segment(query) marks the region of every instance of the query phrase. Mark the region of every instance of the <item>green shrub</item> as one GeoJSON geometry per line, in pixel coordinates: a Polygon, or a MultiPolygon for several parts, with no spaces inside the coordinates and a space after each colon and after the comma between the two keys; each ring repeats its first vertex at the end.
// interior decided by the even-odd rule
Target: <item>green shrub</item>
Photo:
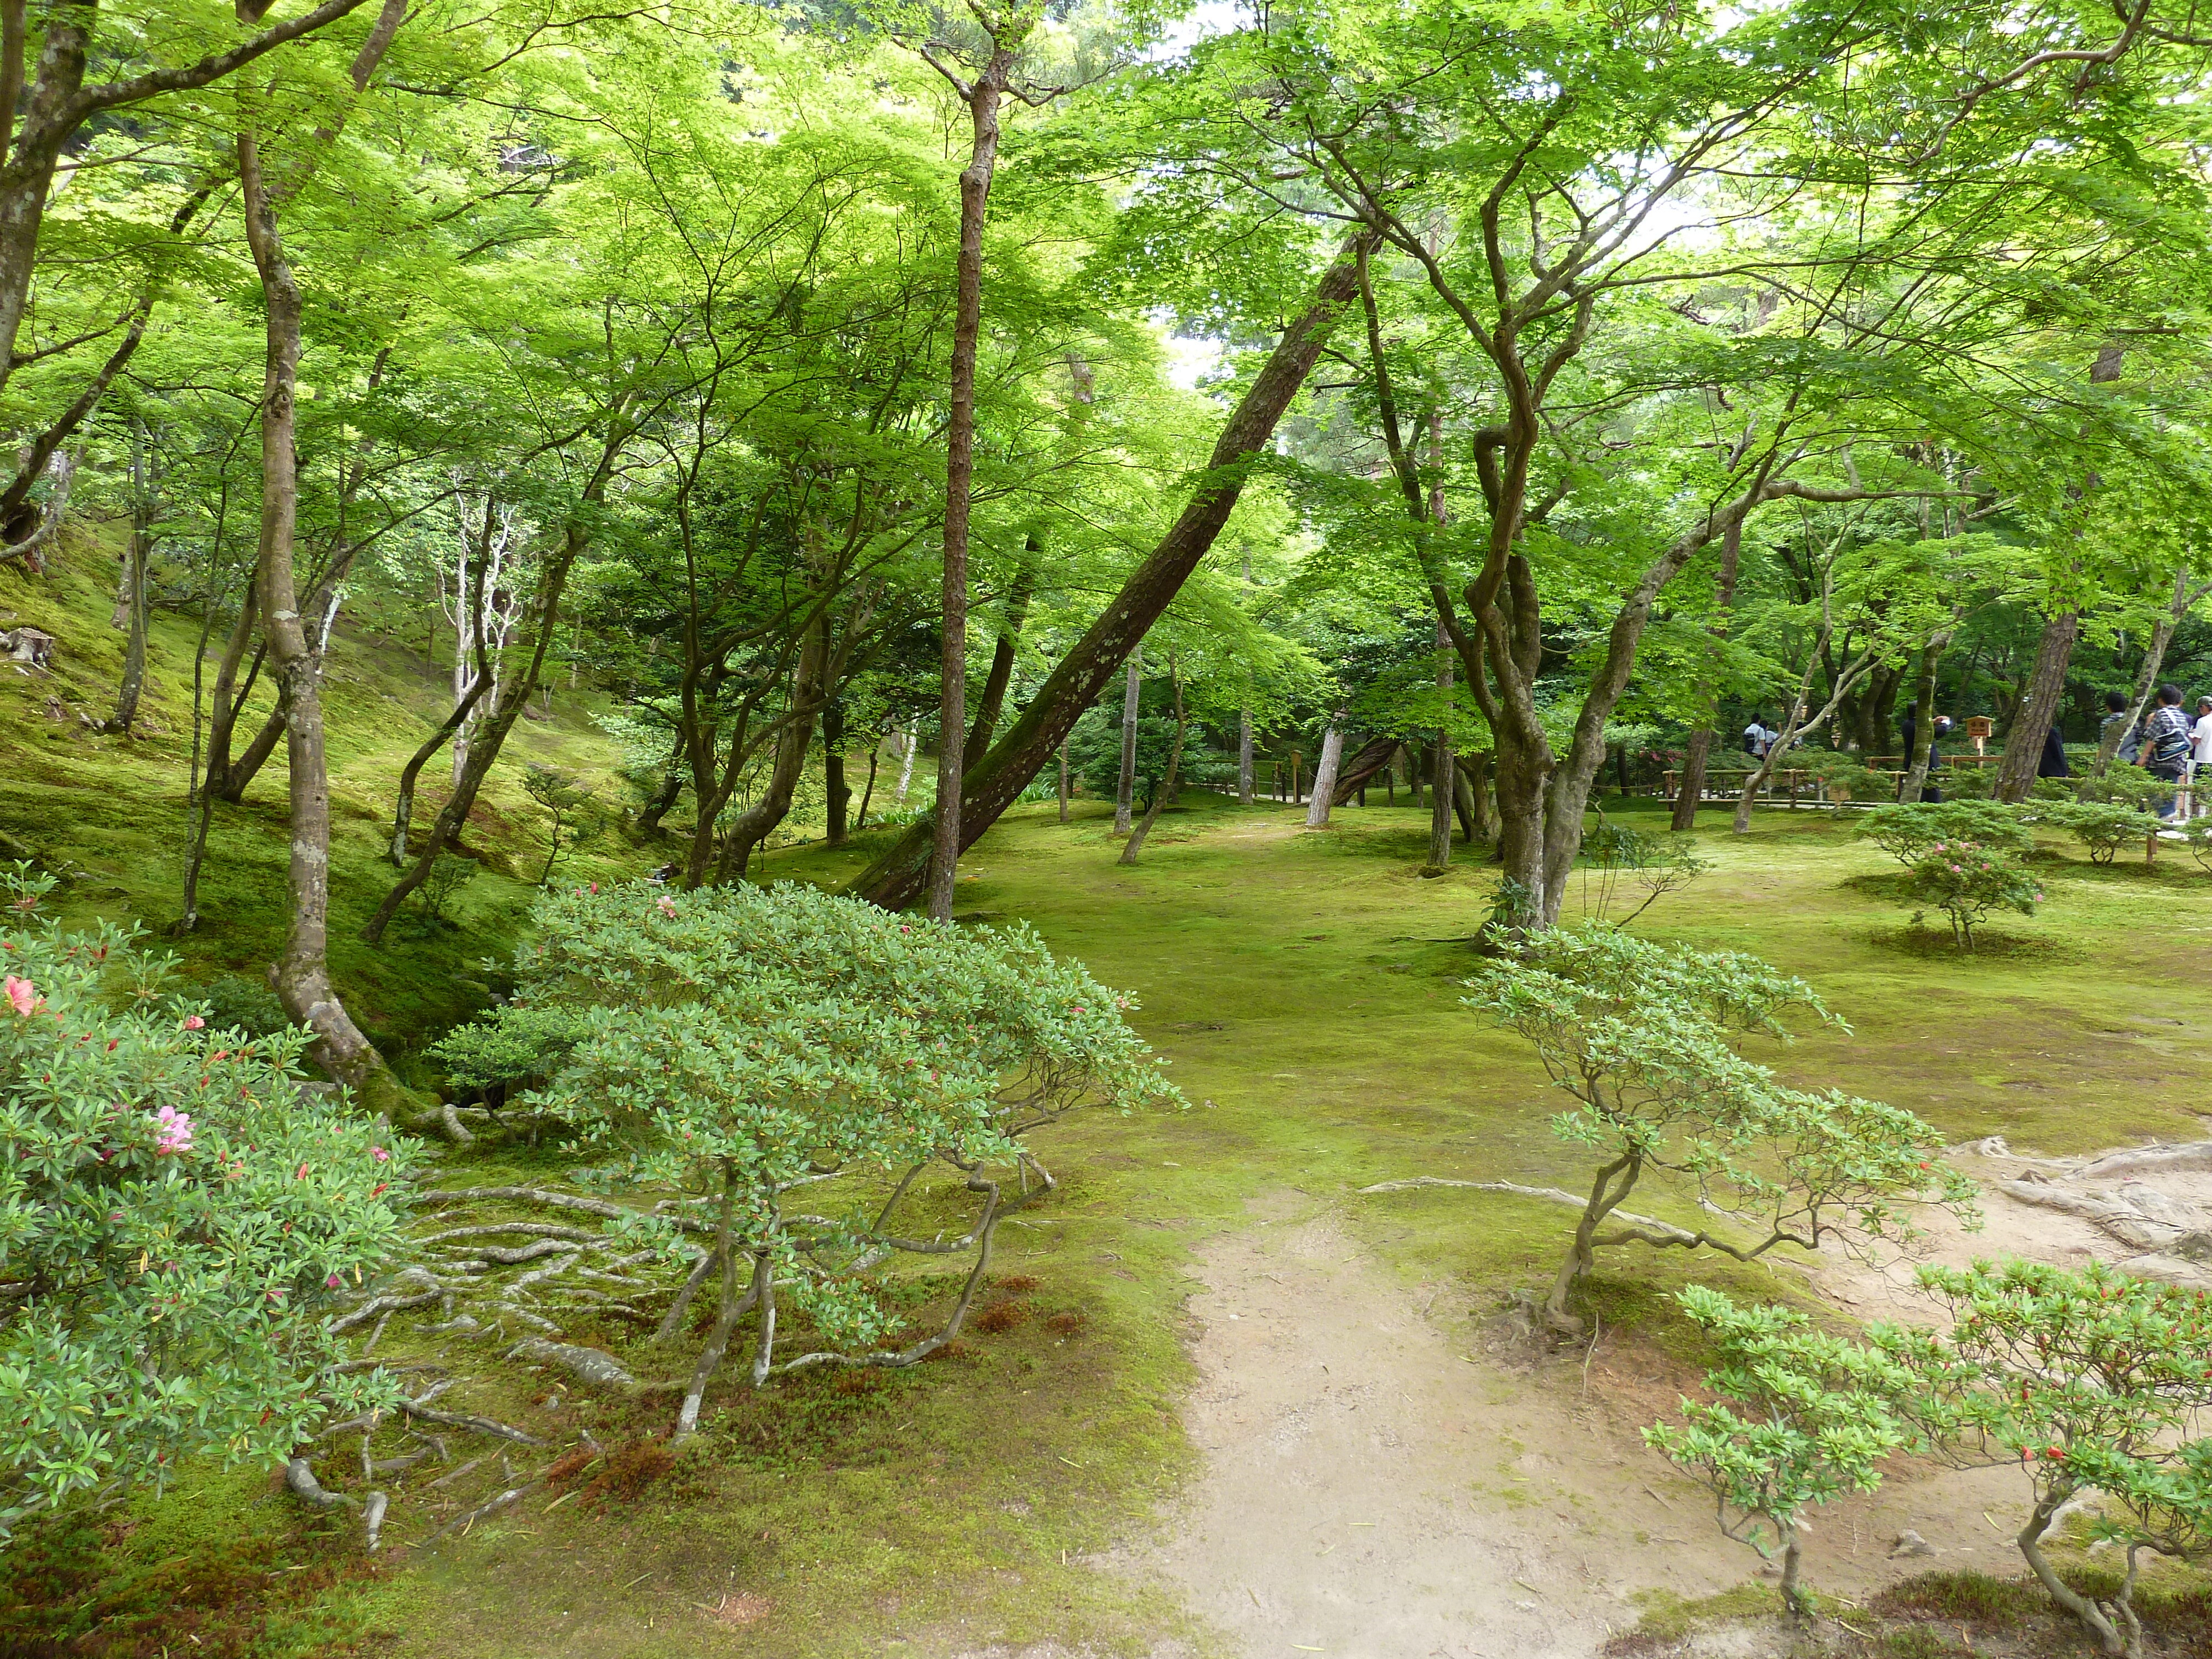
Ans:
{"type": "Polygon", "coordinates": [[[1948,800],[1938,803],[1900,803],[1875,808],[1860,817],[1855,834],[1871,841],[1909,869],[1916,866],[1931,843],[1969,838],[1990,851],[2026,854],[2036,845],[2032,831],[2022,823],[2018,810],[1990,800],[1948,800]]]}
{"type": "Polygon", "coordinates": [[[404,1182],[410,1152],[298,1077],[299,1035],[240,1038],[161,990],[165,963],[147,959],[121,929],[64,936],[36,913],[52,883],[19,865],[4,880],[15,903],[0,939],[0,1530],[88,1489],[165,1478],[188,1455],[281,1463],[327,1414],[393,1397],[384,1381],[334,1370],[344,1351],[323,1317],[336,1289],[384,1270],[403,1249],[391,1188],[404,1182]]]}
{"type": "Polygon", "coordinates": [[[1877,802],[1894,799],[1896,781],[1886,774],[1864,766],[1854,754],[1834,750],[1815,750],[1804,751],[1802,759],[1792,757],[1798,768],[1820,781],[1826,798],[1835,802],[1877,802]]]}
{"type": "Polygon", "coordinates": [[[2087,851],[2093,864],[2109,865],[2118,852],[2125,848],[2144,845],[2159,827],[2157,817],[2139,807],[2118,801],[2082,801],[2052,807],[2047,815],[2049,821],[2069,833],[2087,851]]]}
{"type": "Polygon", "coordinates": [[[1908,891],[1911,901],[1925,908],[1914,915],[1917,923],[1927,907],[1943,910],[1950,924],[1955,943],[1970,952],[1974,947],[1974,928],[1991,912],[2005,908],[2029,915],[2045,897],[2041,884],[2010,852],[1992,850],[1972,840],[1939,840],[1929,845],[1912,864],[1908,891]]]}
{"type": "Polygon", "coordinates": [[[1601,1165],[1548,1298],[1547,1318],[1564,1329],[1576,1328],[1566,1301],[1600,1248],[1633,1242],[1656,1248],[1713,1249],[1743,1261],[1786,1244],[1802,1249],[1910,1233],[1908,1211],[1923,1201],[1969,1212],[1973,1187],[1939,1162],[1940,1133],[1910,1113],[1877,1102],[1789,1088],[1737,1051],[1750,1035],[1786,1036],[1782,1017],[1796,1009],[1837,1024],[1809,986],[1747,954],[1653,945],[1598,925],[1534,934],[1516,957],[1488,966],[1469,981],[1465,1003],[1529,1040],[1554,1084],[1577,1103],[1552,1122],[1560,1139],[1588,1148],[1601,1165]],[[1645,1174],[1673,1174],[1692,1188],[1705,1211],[1731,1225],[1692,1231],[1621,1219],[1614,1213],[1645,1174]]]}
{"type": "MultiPolygon", "coordinates": [[[[574,1126],[605,1157],[607,1176],[691,1193],[712,1249],[696,1274],[716,1309],[676,1426],[688,1435],[738,1317],[757,1307],[751,1380],[816,1366],[915,1364],[957,1336],[1004,1217],[1043,1198],[1055,1184],[1024,1136],[1086,1105],[1128,1109],[1182,1102],[1122,1016],[1133,1004],[1051,954],[1030,928],[963,928],[914,919],[802,886],[716,888],[678,894],[636,882],[542,899],[533,941],[519,951],[514,1001],[435,1046],[458,1081],[543,1083],[526,1101],[574,1126]],[[878,1269],[901,1249],[973,1263],[943,1331],[900,1348],[897,1313],[878,1269]],[[779,1359],[777,1308],[803,1313],[817,1334],[814,1351],[779,1359]],[[799,1191],[836,1180],[836,1198],[799,1191]]],[[[635,1231],[675,1248],[668,1223],[640,1216],[635,1231]]]]}
{"type": "Polygon", "coordinates": [[[2153,776],[2141,766],[2114,761],[2102,778],[2086,776],[2072,781],[2055,781],[2063,787],[2070,782],[2073,798],[2085,803],[2106,803],[2127,805],[2147,811],[2175,793],[2175,783],[2153,776]]]}

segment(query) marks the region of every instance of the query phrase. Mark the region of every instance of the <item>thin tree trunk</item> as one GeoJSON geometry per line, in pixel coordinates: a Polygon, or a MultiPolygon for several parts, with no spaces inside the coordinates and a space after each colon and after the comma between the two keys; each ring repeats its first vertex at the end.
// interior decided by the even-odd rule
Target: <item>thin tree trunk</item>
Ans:
{"type": "Polygon", "coordinates": [[[1952,638],[1953,631],[1947,629],[1932,635],[1922,650],[1916,691],[1918,714],[1914,727],[1913,753],[1907,757],[1907,773],[1901,784],[1899,799],[1905,802],[1918,803],[1924,793],[1936,739],[1934,703],[1938,665],[1952,638]]]}
{"type": "Polygon", "coordinates": [[[1138,854],[1172,791],[1178,775],[1187,728],[1187,718],[1180,680],[1171,657],[1170,669],[1174,700],[1176,729],[1165,775],[1155,790],[1146,811],[1125,844],[1116,863],[1133,866],[1138,862],[1138,854]]]}
{"type": "Polygon", "coordinates": [[[1069,821],[1069,761],[1067,743],[1063,739],[1059,753],[1058,821],[1064,825],[1069,821]]]}
{"type": "Polygon", "coordinates": [[[149,622],[147,589],[154,510],[144,452],[143,424],[134,422],[131,467],[133,496],[130,537],[124,560],[119,599],[127,631],[126,653],[115,712],[106,729],[129,735],[133,728],[145,678],[149,622]]]}
{"type": "Polygon", "coordinates": [[[867,773],[860,803],[853,826],[855,833],[865,827],[867,812],[877,776],[882,744],[879,738],[869,750],[867,773]]]}
{"type": "Polygon", "coordinates": [[[1131,833],[1139,705],[1141,645],[1131,653],[1127,666],[1114,834],[1126,836],[1131,833]]]}
{"type": "Polygon", "coordinates": [[[2212,589],[2212,584],[2191,586],[2186,567],[2177,572],[2174,598],[2154,626],[2130,705],[2124,719],[2100,735],[2100,748],[2090,774],[2100,778],[2105,775],[2127,732],[2142,718],[2154,692],[2166,654],[2179,623],[2193,605],[2212,589]]]}
{"type": "MultiPolygon", "coordinates": [[[[1671,830],[1692,831],[1704,791],[1711,744],[1716,695],[1714,684],[1709,677],[1698,689],[1697,705],[1702,712],[1702,727],[1692,734],[1670,821],[1671,830]]],[[[1715,643],[1710,649],[1717,653],[1719,640],[1725,635],[1739,568],[1742,525],[1739,520],[1729,526],[1723,538],[1716,617],[1708,630],[1715,643]]]]}
{"type": "Polygon", "coordinates": [[[824,765],[826,823],[825,838],[828,846],[842,846],[848,836],[848,814],[852,793],[846,781],[844,749],[845,733],[841,701],[833,696],[823,705],[821,720],[824,765]]]}
{"type": "Polygon", "coordinates": [[[1328,828],[1341,758],[1343,741],[1342,723],[1348,711],[1339,709],[1332,717],[1325,735],[1313,783],[1305,828],[1310,830],[1328,828]]]}
{"type": "Polygon", "coordinates": [[[194,663],[193,743],[187,799],[198,809],[185,865],[180,915],[172,931],[179,934],[195,930],[198,922],[197,890],[210,823],[212,797],[202,786],[201,776],[205,656],[216,619],[227,592],[227,585],[218,587],[230,487],[227,458],[220,480],[217,509],[210,549],[209,582],[194,663]]]}
{"type": "MultiPolygon", "coordinates": [[[[1440,872],[1449,866],[1454,796],[1453,779],[1455,775],[1452,740],[1448,727],[1438,727],[1431,755],[1431,815],[1428,867],[1440,872]]],[[[1437,623],[1435,643],[1438,653],[1437,688],[1448,702],[1454,678],[1448,633],[1440,618],[1437,623]]]]}
{"type": "Polygon", "coordinates": [[[918,715],[912,723],[904,738],[900,776],[896,794],[897,804],[902,808],[907,801],[919,738],[920,721],[918,715]]]}
{"type": "Polygon", "coordinates": [[[299,290],[284,253],[255,134],[243,131],[237,142],[246,237],[262,284],[266,317],[267,352],[260,408],[263,464],[261,530],[255,574],[273,676],[287,716],[292,918],[283,956],[274,968],[273,984],[289,1016],[314,1032],[310,1053],[325,1072],[356,1091],[372,1110],[394,1113],[404,1096],[379,1054],[355,1024],[330,983],[327,963],[330,816],[323,728],[314,661],[298,613],[293,562],[297,506],[295,396],[302,307],[299,290]]]}
{"type": "Polygon", "coordinates": [[[958,180],[961,205],[947,428],[947,494],[943,541],[939,778],[929,884],[928,913],[938,921],[951,920],[961,840],[961,781],[964,769],[967,574],[975,427],[975,370],[981,326],[983,233],[1000,136],[999,111],[1013,63],[1012,51],[995,43],[988,64],[972,86],[963,89],[971,118],[971,155],[958,180]]]}

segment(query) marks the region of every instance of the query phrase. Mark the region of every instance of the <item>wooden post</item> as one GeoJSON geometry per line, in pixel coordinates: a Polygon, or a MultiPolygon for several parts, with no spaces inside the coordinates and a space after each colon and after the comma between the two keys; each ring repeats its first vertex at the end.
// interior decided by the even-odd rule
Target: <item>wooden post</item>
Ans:
{"type": "Polygon", "coordinates": [[[1301,778],[1301,768],[1302,756],[1300,750],[1293,747],[1291,752],[1291,805],[1299,804],[1302,798],[1301,778]]]}

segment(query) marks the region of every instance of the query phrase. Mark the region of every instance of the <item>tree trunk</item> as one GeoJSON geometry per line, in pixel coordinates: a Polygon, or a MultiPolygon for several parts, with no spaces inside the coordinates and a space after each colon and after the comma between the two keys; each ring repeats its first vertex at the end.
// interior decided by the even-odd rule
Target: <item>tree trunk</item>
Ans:
{"type": "Polygon", "coordinates": [[[1062,825],[1069,822],[1069,761],[1067,743],[1063,739],[1059,752],[1058,820],[1062,825]]]}
{"type": "Polygon", "coordinates": [[[1333,715],[1326,732],[1314,780],[1305,828],[1310,830],[1328,828],[1341,761],[1343,738],[1341,723],[1348,711],[1340,709],[1333,715]]]}
{"type": "MultiPolygon", "coordinates": [[[[829,663],[830,623],[826,604],[809,623],[794,670],[790,715],[777,740],[769,779],[758,799],[736,817],[724,831],[715,881],[725,885],[744,879],[752,853],[787,817],[812,742],[816,721],[825,699],[829,663]]],[[[696,846],[689,884],[696,886],[702,860],[696,846]]],[[[714,833],[710,819],[697,831],[702,841],[714,833]]]]}
{"type": "Polygon", "coordinates": [[[2142,718],[2154,692],[2166,653],[2180,622],[2196,601],[2204,596],[2205,589],[2191,587],[2185,567],[2177,573],[2174,599],[2169,607],[2154,625],[2131,702],[2124,719],[2100,735],[2099,750],[2090,774],[2100,778],[2106,774],[2127,732],[2142,718]]]}
{"type": "Polygon", "coordinates": [[[256,579],[272,672],[285,713],[289,777],[291,921],[284,951],[272,974],[275,988],[289,1017],[313,1030],[310,1053],[322,1069],[355,1091],[372,1110],[396,1114],[404,1095],[379,1054],[351,1019],[330,983],[327,965],[330,821],[324,737],[314,660],[298,611],[292,558],[297,509],[295,395],[302,309],[301,295],[283,252],[271,196],[264,179],[256,136],[240,132],[238,150],[245,228],[265,298],[267,350],[260,408],[263,470],[261,526],[256,579]]]}
{"type": "MultiPolygon", "coordinates": [[[[1079,641],[1067,652],[1011,727],[963,777],[962,833],[963,846],[973,843],[1020,793],[1098,696],[1212,546],[1237,502],[1247,464],[1267,449],[1283,413],[1310,374],[1343,307],[1357,295],[1353,249],[1368,245],[1363,231],[1321,277],[1312,303],[1291,323],[1224,426],[1193,496],[1173,526],[1079,641]]],[[[855,881],[852,890],[888,908],[908,903],[920,890],[934,835],[918,825],[855,881]]]]}
{"type": "Polygon", "coordinates": [[[878,769],[882,741],[880,735],[869,750],[867,772],[860,802],[853,827],[855,832],[865,828],[866,816],[878,769]]]}
{"type": "MultiPolygon", "coordinates": [[[[1712,738],[1711,725],[1716,717],[1717,689],[1710,676],[1698,687],[1697,706],[1702,712],[1701,729],[1692,733],[1670,821],[1670,830],[1686,832],[1694,830],[1697,811],[1704,792],[1712,738]]],[[[1719,641],[1726,635],[1740,562],[1741,525],[1740,520],[1731,525],[1723,537],[1716,617],[1707,630],[1714,642],[1711,649],[1717,655],[1719,641]]]]}
{"type": "Polygon", "coordinates": [[[1495,836],[1489,805],[1488,773],[1491,761],[1490,751],[1480,751],[1472,757],[1455,757],[1455,807],[1462,823],[1463,837],[1470,844],[1478,838],[1488,843],[1495,836]]]}
{"type": "MultiPolygon", "coordinates": [[[[2035,780],[2046,736],[2062,696],[2071,655],[2080,635],[2079,613],[2069,608],[2047,621],[2039,641],[2035,661],[2008,733],[1995,793],[1998,799],[2014,805],[2027,799],[2035,780]]],[[[1923,726],[1932,729],[1932,706],[1923,700],[1921,709],[1923,726]]]]}
{"type": "Polygon", "coordinates": [[[999,111],[1013,63],[1013,52],[995,43],[987,66],[966,93],[972,131],[970,162],[959,176],[960,227],[951,362],[947,446],[947,495],[943,539],[939,781],[929,879],[929,914],[939,921],[951,920],[961,849],[961,787],[964,767],[967,572],[975,425],[975,372],[981,325],[983,231],[1000,137],[999,111]]]}
{"type": "Polygon", "coordinates": [[[1114,833],[1123,836],[1131,834],[1139,706],[1141,644],[1131,653],[1127,666],[1125,691],[1121,723],[1121,738],[1114,833]]]}
{"type": "Polygon", "coordinates": [[[846,738],[841,701],[833,696],[823,703],[821,718],[824,763],[826,816],[825,840],[829,846],[842,846],[848,836],[848,812],[852,793],[846,781],[843,748],[846,738]]]}
{"type": "Polygon", "coordinates": [[[1121,866],[1134,866],[1138,860],[1138,854],[1164,805],[1172,793],[1178,775],[1187,728],[1187,719],[1180,680],[1170,661],[1170,673],[1175,708],[1176,730],[1165,775],[1159,786],[1156,787],[1142,820],[1135,827],[1116,861],[1121,866]]]}
{"type": "Polygon", "coordinates": [[[1011,587],[1002,625],[998,634],[982,692],[965,742],[963,753],[980,756],[987,751],[1002,713],[1016,659],[1018,644],[1025,623],[1034,578],[1033,557],[1043,550],[1033,536],[1026,539],[1024,560],[1011,587]]]}
{"type": "MultiPolygon", "coordinates": [[[[1433,748],[1431,777],[1431,818],[1428,866],[1440,872],[1449,866],[1455,770],[1449,728],[1439,726],[1433,748]]],[[[1438,654],[1437,685],[1447,704],[1454,681],[1449,634],[1439,618],[1437,624],[1435,643],[1438,654]]]]}
{"type": "Polygon", "coordinates": [[[596,468],[581,494],[582,512],[568,520],[561,544],[541,562],[532,606],[536,632],[525,668],[519,677],[509,677],[493,692],[494,709],[471,745],[467,770],[439,814],[413,864],[387,893],[362,933],[365,941],[377,944],[401,903],[422,883],[436,857],[455,837],[513,726],[535,689],[558,618],[567,576],[591,539],[586,518],[595,514],[614,466],[629,435],[624,398],[607,411],[608,428],[596,468]]]}
{"type": "Polygon", "coordinates": [[[147,593],[152,522],[155,515],[143,450],[143,427],[134,422],[131,464],[133,507],[118,599],[127,635],[125,665],[115,712],[106,729],[128,735],[132,731],[145,678],[149,617],[147,593]]]}
{"type": "MultiPolygon", "coordinates": [[[[1899,800],[1917,804],[1924,793],[1936,739],[1934,703],[1938,664],[1953,635],[1949,629],[1933,634],[1922,649],[1916,693],[1918,713],[1914,727],[1913,753],[1906,757],[1907,772],[1900,785],[1899,800]]],[[[2039,743],[2038,759],[2042,750],[2039,743]]]]}

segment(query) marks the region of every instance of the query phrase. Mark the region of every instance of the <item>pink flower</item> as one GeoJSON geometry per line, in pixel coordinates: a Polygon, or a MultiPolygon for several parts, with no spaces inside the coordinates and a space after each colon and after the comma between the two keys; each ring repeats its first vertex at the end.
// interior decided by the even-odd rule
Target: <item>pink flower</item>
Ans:
{"type": "Polygon", "coordinates": [[[295,1180],[305,1180],[307,1176],[309,1170],[309,1165],[304,1162],[299,1166],[295,1175],[295,1180]]]}
{"type": "Polygon", "coordinates": [[[390,1157],[388,1151],[380,1146],[372,1146],[371,1152],[373,1158],[379,1163],[388,1161],[390,1157]]]}
{"type": "Polygon", "coordinates": [[[326,1289],[337,1289],[341,1282],[340,1277],[337,1273],[334,1273],[328,1276],[326,1282],[326,1289]]]}
{"type": "Polygon", "coordinates": [[[193,1015],[186,1018],[183,1023],[184,1029],[190,1030],[196,1030],[204,1028],[205,1021],[202,1016],[193,1015]]]}
{"type": "Polygon", "coordinates": [[[189,1152],[192,1146],[192,1123],[189,1115],[177,1112],[173,1107],[164,1105],[155,1116],[157,1142],[155,1150],[158,1156],[189,1152]]]}
{"type": "Polygon", "coordinates": [[[672,920],[678,915],[677,908],[672,899],[664,894],[657,899],[656,903],[660,912],[665,918],[672,920]]]}
{"type": "Polygon", "coordinates": [[[39,998],[32,981],[9,975],[4,981],[4,990],[7,1000],[19,1016],[28,1017],[39,1005],[39,998]]]}

